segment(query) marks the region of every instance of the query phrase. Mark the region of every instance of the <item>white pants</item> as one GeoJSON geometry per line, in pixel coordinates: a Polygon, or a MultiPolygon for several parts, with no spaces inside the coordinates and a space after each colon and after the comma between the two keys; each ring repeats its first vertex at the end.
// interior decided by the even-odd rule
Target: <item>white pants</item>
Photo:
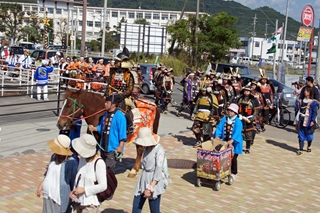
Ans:
{"type": "Polygon", "coordinates": [[[42,85],[44,86],[37,86],[37,99],[40,99],[41,97],[42,90],[43,88],[43,92],[46,93],[44,95],[44,99],[48,99],[48,93],[47,95],[48,91],[48,86],[46,85],[42,85]]]}

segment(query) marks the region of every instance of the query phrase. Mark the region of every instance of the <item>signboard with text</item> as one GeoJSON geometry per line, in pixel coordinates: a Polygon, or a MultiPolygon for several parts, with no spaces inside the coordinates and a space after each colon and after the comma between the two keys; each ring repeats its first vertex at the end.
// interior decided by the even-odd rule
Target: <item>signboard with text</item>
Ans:
{"type": "Polygon", "coordinates": [[[300,27],[299,30],[297,38],[297,41],[308,42],[309,42],[312,34],[312,28],[306,27],[300,27]]]}
{"type": "Polygon", "coordinates": [[[302,11],[301,17],[301,21],[304,26],[308,27],[312,24],[313,20],[313,11],[311,7],[304,7],[304,9],[302,11]]]}

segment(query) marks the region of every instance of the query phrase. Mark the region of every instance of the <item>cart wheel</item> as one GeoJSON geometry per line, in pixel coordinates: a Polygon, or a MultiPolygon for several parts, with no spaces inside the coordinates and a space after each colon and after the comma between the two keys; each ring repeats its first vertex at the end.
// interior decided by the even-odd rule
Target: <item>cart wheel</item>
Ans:
{"type": "Polygon", "coordinates": [[[196,186],[199,187],[201,187],[201,182],[200,178],[197,178],[196,186]]]}
{"type": "Polygon", "coordinates": [[[228,176],[228,185],[232,185],[233,183],[233,178],[230,174],[230,176],[228,176]]]}
{"type": "Polygon", "coordinates": [[[218,191],[220,190],[221,186],[221,185],[220,181],[219,181],[215,183],[215,190],[218,191]]]}

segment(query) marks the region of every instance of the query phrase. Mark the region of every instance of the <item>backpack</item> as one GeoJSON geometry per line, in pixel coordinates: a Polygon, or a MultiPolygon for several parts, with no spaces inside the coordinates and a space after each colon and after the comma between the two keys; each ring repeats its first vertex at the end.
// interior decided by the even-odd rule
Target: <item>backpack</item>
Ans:
{"type": "MultiPolygon", "coordinates": [[[[117,179],[114,172],[111,168],[107,167],[106,169],[107,185],[107,189],[104,191],[97,194],[97,199],[98,197],[99,202],[102,202],[106,200],[111,200],[113,196],[118,184],[117,179]]],[[[96,165],[97,161],[101,159],[102,161],[102,158],[98,158],[95,162],[94,167],[94,172],[96,172],[96,165]]],[[[99,183],[96,181],[93,183],[96,185],[99,183]]]]}
{"type": "MultiPolygon", "coordinates": [[[[168,169],[167,159],[165,155],[164,158],[164,160],[162,170],[162,176],[164,184],[164,189],[166,189],[171,181],[170,179],[170,175],[168,169]]],[[[156,148],[158,149],[159,146],[157,144],[156,148]]],[[[157,151],[159,150],[156,150],[156,157],[157,155],[157,151]]]]}

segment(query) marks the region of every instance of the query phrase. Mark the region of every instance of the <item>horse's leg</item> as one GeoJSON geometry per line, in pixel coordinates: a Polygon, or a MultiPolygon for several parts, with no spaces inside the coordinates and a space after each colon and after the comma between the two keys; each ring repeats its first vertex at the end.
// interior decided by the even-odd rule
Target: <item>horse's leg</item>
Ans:
{"type": "Polygon", "coordinates": [[[156,113],[153,125],[153,133],[157,134],[159,126],[160,121],[160,117],[161,113],[159,109],[156,107],[155,106],[156,110],[156,113]]]}
{"type": "Polygon", "coordinates": [[[136,176],[139,170],[141,165],[141,161],[144,149],[144,147],[139,145],[136,145],[137,156],[136,157],[135,162],[133,167],[128,175],[128,177],[132,178],[136,176]]]}

